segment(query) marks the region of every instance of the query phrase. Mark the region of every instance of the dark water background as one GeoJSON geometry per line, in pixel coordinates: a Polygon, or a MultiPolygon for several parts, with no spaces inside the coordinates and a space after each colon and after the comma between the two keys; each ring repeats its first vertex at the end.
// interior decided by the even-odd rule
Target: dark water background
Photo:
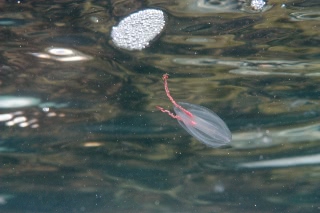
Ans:
{"type": "Polygon", "coordinates": [[[319,108],[320,80],[320,2],[316,0],[270,0],[262,11],[256,11],[249,7],[250,2],[233,0],[129,1],[99,1],[95,0],[49,1],[8,0],[0,2],[0,212],[306,212],[320,212],[320,112],[319,108]],[[207,147],[188,134],[175,120],[156,110],[157,105],[173,109],[165,94],[161,77],[165,72],[170,74],[169,84],[173,96],[180,101],[201,105],[213,110],[226,122],[232,132],[233,140],[230,147],[218,149],[207,147]],[[113,46],[110,36],[111,29],[125,16],[145,8],[158,8],[166,13],[166,28],[151,46],[141,51],[125,51],[113,46]],[[55,48],[65,48],[54,53],[55,48]]]}

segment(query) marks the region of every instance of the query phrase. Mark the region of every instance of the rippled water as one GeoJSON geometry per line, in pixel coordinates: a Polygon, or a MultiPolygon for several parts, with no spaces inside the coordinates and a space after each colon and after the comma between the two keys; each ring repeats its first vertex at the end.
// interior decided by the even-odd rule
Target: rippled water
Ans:
{"type": "Polygon", "coordinates": [[[9,0],[0,2],[0,164],[0,212],[318,212],[320,208],[320,153],[319,88],[320,76],[320,4],[318,0],[270,0],[260,9],[254,9],[250,1],[230,0],[132,1],[83,1],[20,1],[9,0]],[[156,109],[158,105],[172,110],[172,105],[166,96],[161,78],[164,73],[170,74],[169,83],[172,95],[179,101],[205,106],[218,114],[230,128],[233,139],[229,147],[215,149],[204,145],[188,134],[176,121],[156,109]],[[111,31],[124,17],[147,8],[154,8],[165,12],[165,28],[147,48],[140,51],[130,51],[116,47],[112,42],[111,31]]]}

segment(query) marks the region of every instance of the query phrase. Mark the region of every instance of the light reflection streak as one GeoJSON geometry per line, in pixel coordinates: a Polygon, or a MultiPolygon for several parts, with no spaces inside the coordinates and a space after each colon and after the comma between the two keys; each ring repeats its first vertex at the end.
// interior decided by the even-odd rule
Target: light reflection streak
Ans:
{"type": "Polygon", "coordinates": [[[26,97],[28,96],[23,97],[15,96],[0,96],[0,108],[20,108],[34,106],[40,104],[41,100],[37,98],[31,97],[26,97]]]}
{"type": "Polygon", "coordinates": [[[257,161],[237,164],[239,168],[252,168],[250,169],[257,168],[268,168],[287,167],[291,167],[305,165],[313,165],[320,164],[320,154],[315,154],[311,155],[293,157],[283,158],[268,160],[257,161]]]}
{"type": "Polygon", "coordinates": [[[270,147],[278,145],[281,145],[285,143],[296,143],[311,142],[318,141],[320,137],[320,123],[315,124],[303,126],[295,128],[290,128],[282,130],[273,129],[269,129],[264,132],[260,130],[258,131],[253,131],[233,133],[233,139],[231,143],[231,146],[237,149],[250,149],[257,148],[270,147]]]}
{"type": "Polygon", "coordinates": [[[63,108],[69,105],[65,103],[43,102],[42,104],[41,99],[32,97],[24,96],[12,96],[6,95],[4,96],[0,96],[0,109],[5,110],[11,110],[15,109],[20,108],[26,109],[32,107],[36,107],[40,108],[43,113],[40,113],[39,110],[34,112],[32,115],[26,115],[26,111],[22,110],[11,112],[5,112],[0,113],[0,126],[3,122],[5,126],[9,127],[18,126],[22,128],[29,127],[33,128],[37,128],[40,126],[38,118],[44,114],[48,117],[58,117],[62,118],[65,117],[65,113],[59,113],[52,111],[50,107],[55,108],[63,108]]]}
{"type": "Polygon", "coordinates": [[[320,63],[314,62],[295,61],[281,60],[246,60],[242,61],[230,60],[222,60],[211,58],[176,58],[172,61],[177,64],[187,65],[202,66],[212,66],[221,65],[233,67],[237,67],[229,70],[229,73],[241,75],[259,75],[261,76],[272,75],[302,76],[309,77],[320,76],[319,67],[320,67],[320,63]]]}
{"type": "Polygon", "coordinates": [[[304,11],[302,12],[295,12],[290,14],[292,22],[293,21],[319,21],[320,19],[320,12],[318,11],[304,11]]]}
{"type": "Polygon", "coordinates": [[[90,60],[94,57],[92,57],[81,52],[70,48],[54,47],[44,49],[46,50],[44,51],[48,53],[37,52],[31,53],[30,54],[38,58],[45,59],[50,59],[62,62],[68,62],[83,61],[90,60]]]}
{"type": "MultiPolygon", "coordinates": [[[[39,121],[39,117],[41,116],[38,111],[33,113],[32,115],[23,115],[26,113],[22,111],[18,111],[16,112],[0,114],[0,124],[4,122],[5,126],[10,127],[17,126],[23,128],[27,127],[36,128],[40,127],[39,121]]],[[[65,115],[64,113],[59,113],[51,111],[48,108],[48,111],[42,111],[45,113],[46,117],[58,117],[62,118],[66,116],[65,115]]]]}
{"type": "Polygon", "coordinates": [[[13,115],[11,114],[0,114],[0,122],[11,120],[13,117],[13,115]]]}

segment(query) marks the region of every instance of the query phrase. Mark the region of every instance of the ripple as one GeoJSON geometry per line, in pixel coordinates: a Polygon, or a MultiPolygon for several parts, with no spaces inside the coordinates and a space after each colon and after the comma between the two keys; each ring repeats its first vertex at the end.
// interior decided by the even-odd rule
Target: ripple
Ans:
{"type": "Polygon", "coordinates": [[[242,132],[238,133],[233,133],[233,140],[231,146],[237,149],[250,149],[271,147],[277,145],[281,145],[285,143],[303,143],[315,141],[319,140],[320,133],[319,128],[320,130],[320,123],[312,124],[298,127],[294,128],[289,128],[281,130],[275,129],[270,129],[263,131],[262,130],[242,132]]]}
{"type": "Polygon", "coordinates": [[[319,21],[320,19],[320,12],[318,11],[306,11],[304,12],[298,12],[292,13],[290,14],[291,18],[291,20],[296,21],[303,21],[310,20],[319,21]]]}
{"type": "Polygon", "coordinates": [[[195,5],[189,5],[194,9],[204,9],[212,11],[221,12],[234,12],[238,10],[241,6],[241,2],[240,4],[239,1],[233,0],[208,0],[198,0],[195,5]]]}
{"type": "Polygon", "coordinates": [[[320,72],[318,70],[320,64],[316,62],[312,63],[308,63],[303,61],[275,60],[246,60],[242,61],[230,60],[222,60],[218,59],[201,57],[197,58],[174,58],[173,62],[177,64],[199,66],[209,66],[222,65],[226,66],[237,67],[229,70],[229,73],[243,75],[259,75],[263,76],[268,75],[281,75],[294,76],[315,77],[320,76],[320,72]]]}
{"type": "Polygon", "coordinates": [[[300,166],[305,165],[309,165],[320,164],[320,154],[312,154],[314,155],[298,156],[285,158],[281,158],[269,160],[256,161],[238,164],[238,167],[243,168],[268,168],[287,167],[300,166]]]}
{"type": "Polygon", "coordinates": [[[0,18],[0,26],[18,26],[25,25],[27,22],[28,21],[20,19],[4,18],[0,18]]]}

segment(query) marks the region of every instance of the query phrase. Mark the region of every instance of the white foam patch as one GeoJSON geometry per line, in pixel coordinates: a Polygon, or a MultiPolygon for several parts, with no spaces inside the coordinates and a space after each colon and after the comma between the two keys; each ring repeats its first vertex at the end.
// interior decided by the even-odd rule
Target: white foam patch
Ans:
{"type": "Polygon", "coordinates": [[[161,10],[153,9],[146,9],[132,14],[121,21],[118,25],[112,28],[111,36],[113,42],[117,47],[129,50],[141,50],[148,46],[151,41],[161,32],[165,25],[165,19],[164,14],[161,10]]]}

